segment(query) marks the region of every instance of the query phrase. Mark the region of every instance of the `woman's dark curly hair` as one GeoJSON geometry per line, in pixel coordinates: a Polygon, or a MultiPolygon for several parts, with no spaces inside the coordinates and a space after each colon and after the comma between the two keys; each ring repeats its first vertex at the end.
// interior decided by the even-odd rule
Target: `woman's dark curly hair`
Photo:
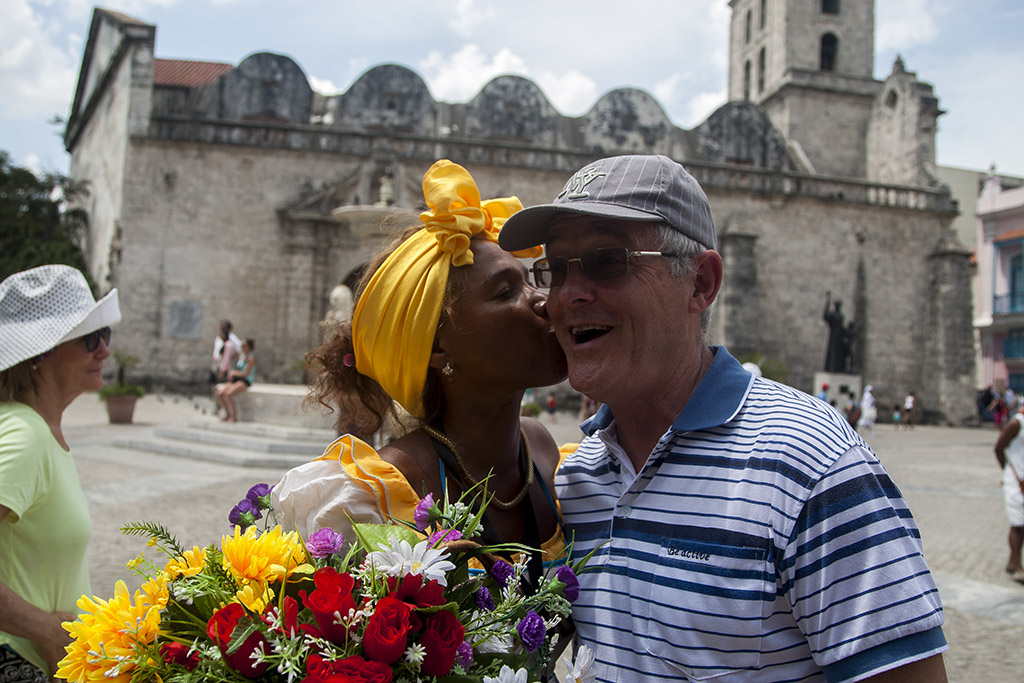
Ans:
{"type": "MultiPolygon", "coordinates": [[[[377,433],[388,420],[398,420],[398,411],[395,403],[376,380],[362,374],[354,367],[344,363],[345,356],[354,353],[351,319],[325,326],[325,342],[305,355],[305,366],[309,380],[310,393],[305,402],[320,404],[332,412],[337,408],[340,413],[340,423],[345,430],[365,439],[377,433]]],[[[439,378],[435,369],[429,369],[423,394],[424,422],[431,423],[444,413],[444,400],[439,378]]],[[[367,266],[359,281],[353,299],[353,311],[367,284],[386,259],[401,243],[424,227],[418,225],[406,229],[367,266]]],[[[439,326],[450,320],[454,304],[465,290],[465,268],[452,268],[443,300],[439,326]]]]}

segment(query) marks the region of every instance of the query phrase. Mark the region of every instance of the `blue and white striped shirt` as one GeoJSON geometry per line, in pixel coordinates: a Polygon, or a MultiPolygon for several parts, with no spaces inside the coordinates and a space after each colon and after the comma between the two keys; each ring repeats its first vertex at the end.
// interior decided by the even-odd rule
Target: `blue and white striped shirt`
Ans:
{"type": "Polygon", "coordinates": [[[576,560],[594,550],[574,611],[580,641],[595,650],[600,681],[674,680],[758,681],[855,680],[946,650],[941,602],[922,555],[918,530],[901,495],[870,448],[835,410],[802,392],[750,375],[722,348],[715,348],[715,361],[670,430],[662,437],[639,474],[616,442],[613,417],[607,405],[583,426],[589,435],[559,471],[555,484],[576,560]]]}

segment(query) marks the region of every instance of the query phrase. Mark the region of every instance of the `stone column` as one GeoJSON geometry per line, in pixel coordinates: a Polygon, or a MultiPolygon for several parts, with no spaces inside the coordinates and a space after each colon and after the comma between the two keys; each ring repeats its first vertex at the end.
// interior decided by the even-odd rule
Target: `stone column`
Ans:
{"type": "Polygon", "coordinates": [[[977,420],[974,392],[975,361],[972,316],[970,252],[950,233],[941,239],[935,249],[929,256],[930,283],[924,370],[925,395],[928,399],[922,407],[925,413],[947,424],[960,425],[973,423],[977,420]]]}
{"type": "Polygon", "coordinates": [[[715,316],[719,317],[723,337],[721,341],[735,357],[748,353],[761,352],[757,298],[758,284],[756,249],[757,235],[747,233],[726,231],[721,234],[718,246],[724,262],[724,272],[723,283],[717,299],[715,316]]]}

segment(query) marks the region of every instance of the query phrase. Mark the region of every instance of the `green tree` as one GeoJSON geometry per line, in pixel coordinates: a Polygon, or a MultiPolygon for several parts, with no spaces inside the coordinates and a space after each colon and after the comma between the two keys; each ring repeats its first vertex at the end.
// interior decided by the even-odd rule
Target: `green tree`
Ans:
{"type": "Polygon", "coordinates": [[[86,263],[81,247],[88,229],[87,213],[79,208],[69,208],[74,200],[86,193],[85,187],[60,174],[48,173],[38,176],[28,169],[14,165],[6,151],[0,150],[0,281],[14,273],[41,265],[56,263],[66,264],[86,272],[86,263]]]}

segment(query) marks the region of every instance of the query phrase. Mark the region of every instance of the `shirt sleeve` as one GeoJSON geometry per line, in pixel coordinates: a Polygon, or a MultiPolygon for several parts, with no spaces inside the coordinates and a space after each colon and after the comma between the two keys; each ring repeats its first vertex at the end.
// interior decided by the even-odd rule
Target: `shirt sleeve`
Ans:
{"type": "Polygon", "coordinates": [[[14,518],[8,517],[11,522],[17,521],[29,509],[42,493],[44,486],[46,463],[37,433],[26,421],[15,415],[9,415],[0,420],[0,504],[10,509],[14,518]]]}
{"type": "Polygon", "coordinates": [[[781,559],[780,578],[796,619],[809,642],[815,662],[827,669],[845,671],[837,680],[848,681],[861,679],[865,673],[908,663],[946,649],[940,630],[943,620],[940,598],[922,553],[920,533],[901,494],[873,453],[865,447],[855,446],[839,457],[817,483],[801,513],[781,559]],[[934,638],[912,637],[937,630],[940,643],[934,638]],[[891,650],[901,648],[898,657],[891,650]],[[844,661],[847,667],[835,666],[844,661]]]}

